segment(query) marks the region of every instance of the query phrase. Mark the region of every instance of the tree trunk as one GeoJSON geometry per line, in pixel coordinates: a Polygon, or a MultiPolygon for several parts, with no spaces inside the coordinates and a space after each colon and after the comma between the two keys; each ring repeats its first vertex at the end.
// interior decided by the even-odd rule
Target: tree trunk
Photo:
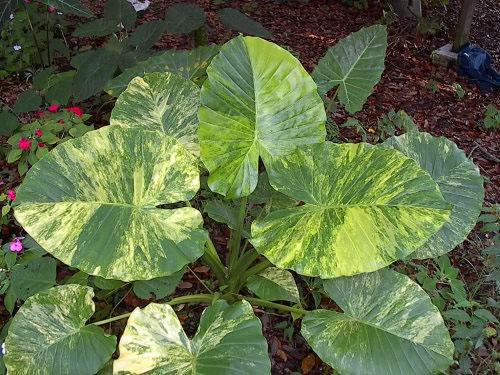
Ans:
{"type": "Polygon", "coordinates": [[[462,0],[462,6],[458,23],[455,33],[453,44],[453,51],[458,52],[465,44],[469,42],[469,37],[473,16],[476,0],[462,0]]]}

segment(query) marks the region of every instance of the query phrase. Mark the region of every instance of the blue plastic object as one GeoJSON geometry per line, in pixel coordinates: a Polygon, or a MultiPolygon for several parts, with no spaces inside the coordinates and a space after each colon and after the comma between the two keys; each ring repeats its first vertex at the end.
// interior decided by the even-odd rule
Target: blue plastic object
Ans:
{"type": "Polygon", "coordinates": [[[480,89],[484,91],[494,91],[500,89],[500,74],[495,71],[491,66],[491,57],[489,53],[483,49],[471,43],[469,43],[463,47],[462,47],[458,54],[458,71],[459,75],[466,76],[473,82],[479,85],[480,89]]]}

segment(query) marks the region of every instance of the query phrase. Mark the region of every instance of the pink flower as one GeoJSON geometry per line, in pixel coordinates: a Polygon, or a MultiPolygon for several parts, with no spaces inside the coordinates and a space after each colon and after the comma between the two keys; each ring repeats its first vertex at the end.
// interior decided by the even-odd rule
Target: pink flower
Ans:
{"type": "Polygon", "coordinates": [[[48,107],[48,111],[52,113],[56,113],[59,109],[61,107],[57,104],[53,104],[48,107]]]}
{"type": "Polygon", "coordinates": [[[14,190],[8,190],[7,193],[8,199],[11,201],[15,201],[16,199],[16,194],[14,190]]]}
{"type": "Polygon", "coordinates": [[[26,150],[30,149],[32,142],[29,140],[25,138],[21,138],[18,143],[18,147],[22,150],[26,150]]]}
{"type": "Polygon", "coordinates": [[[44,111],[38,111],[35,113],[35,117],[37,118],[41,118],[44,117],[45,113],[44,111]]]}
{"type": "Polygon", "coordinates": [[[70,112],[74,114],[79,117],[81,117],[83,116],[83,112],[81,108],[77,106],[73,106],[75,107],[67,107],[66,110],[68,112],[70,112]]]}
{"type": "Polygon", "coordinates": [[[48,8],[48,12],[50,13],[54,13],[56,12],[56,8],[52,6],[49,6],[48,8]]]}
{"type": "Polygon", "coordinates": [[[36,137],[42,137],[43,135],[43,131],[40,129],[36,129],[35,134],[36,137]]]}
{"type": "Polygon", "coordinates": [[[45,146],[46,145],[42,142],[38,142],[38,147],[40,148],[44,148],[45,146]]]}
{"type": "Polygon", "coordinates": [[[10,244],[10,250],[17,253],[22,252],[23,248],[23,243],[22,245],[21,239],[24,237],[16,237],[10,244]]]}
{"type": "Polygon", "coordinates": [[[65,122],[63,119],[61,119],[57,121],[59,124],[63,125],[65,122]]]}

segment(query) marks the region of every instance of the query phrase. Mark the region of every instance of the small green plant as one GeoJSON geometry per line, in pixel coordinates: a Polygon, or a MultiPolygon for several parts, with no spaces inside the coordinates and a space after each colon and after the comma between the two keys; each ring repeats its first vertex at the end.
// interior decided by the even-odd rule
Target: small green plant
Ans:
{"type": "Polygon", "coordinates": [[[21,72],[27,70],[33,71],[37,68],[47,66],[51,64],[54,58],[61,56],[69,56],[69,48],[65,41],[65,36],[67,28],[67,24],[63,16],[54,11],[50,11],[48,6],[35,3],[27,3],[18,11],[10,15],[8,20],[1,31],[0,46],[0,78],[4,77],[12,73],[21,72]]]}
{"type": "Polygon", "coordinates": [[[418,127],[413,120],[405,111],[401,110],[397,112],[391,110],[376,121],[378,125],[374,128],[371,127],[365,130],[365,126],[360,121],[354,118],[350,118],[340,127],[349,128],[354,128],[359,135],[360,135],[363,142],[376,143],[382,142],[391,137],[396,135],[398,132],[403,133],[418,131],[418,127]]]}
{"type": "Polygon", "coordinates": [[[434,36],[441,32],[443,25],[442,21],[439,18],[435,17],[424,17],[420,18],[417,26],[417,30],[419,34],[426,36],[426,35],[430,35],[434,36]]]}
{"type": "Polygon", "coordinates": [[[425,89],[429,92],[433,94],[437,93],[439,90],[438,82],[437,81],[433,79],[429,79],[426,84],[425,87],[425,89]]]}
{"type": "Polygon", "coordinates": [[[491,130],[495,130],[500,129],[500,110],[494,105],[493,104],[489,104],[486,109],[485,113],[485,117],[483,121],[483,124],[486,129],[491,130]]]}
{"type": "Polygon", "coordinates": [[[453,83],[452,87],[456,96],[460,99],[464,98],[466,94],[466,93],[462,86],[458,83],[453,83]]]}
{"type": "Polygon", "coordinates": [[[12,163],[16,162],[19,174],[24,175],[32,164],[33,165],[50,150],[54,146],[70,139],[79,137],[93,129],[93,127],[83,123],[91,116],[86,114],[78,107],[68,107],[61,111],[59,105],[50,105],[47,112],[41,111],[37,113],[37,119],[30,123],[22,125],[7,141],[11,148],[7,155],[7,162],[12,163]]]}
{"type": "MultiPolygon", "coordinates": [[[[477,355],[476,351],[486,345],[492,345],[487,341],[497,336],[496,326],[500,323],[493,313],[499,311],[496,303],[491,297],[483,298],[483,303],[478,302],[478,298],[473,295],[486,280],[480,278],[477,286],[471,286],[469,290],[459,276],[459,270],[451,265],[449,257],[444,254],[434,262],[430,261],[425,265],[414,265],[418,271],[416,277],[418,281],[430,296],[434,304],[442,311],[446,322],[452,332],[452,337],[455,347],[455,357],[462,373],[468,373],[472,365],[471,357],[477,355]]],[[[493,370],[495,361],[492,357],[489,361],[484,361],[482,365],[493,370]]]]}
{"type": "Polygon", "coordinates": [[[490,207],[484,207],[482,215],[479,216],[478,222],[482,223],[481,227],[481,231],[488,234],[493,234],[490,238],[490,244],[491,245],[482,250],[486,260],[485,263],[488,269],[488,274],[486,277],[486,281],[495,283],[498,292],[500,289],[500,205],[497,204],[490,207]]]}
{"type": "Polygon", "coordinates": [[[380,20],[380,23],[388,26],[393,24],[398,18],[398,16],[393,7],[391,4],[387,4],[387,7],[383,9],[383,14],[380,20]]]}

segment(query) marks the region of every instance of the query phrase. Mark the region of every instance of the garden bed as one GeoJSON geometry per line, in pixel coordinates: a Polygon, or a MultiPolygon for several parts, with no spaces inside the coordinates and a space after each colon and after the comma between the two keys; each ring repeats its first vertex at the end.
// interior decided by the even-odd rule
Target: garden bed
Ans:
{"type": "MultiPolygon", "coordinates": [[[[430,57],[432,51],[446,43],[450,37],[452,24],[448,20],[442,33],[435,36],[422,37],[415,32],[415,22],[407,20],[398,20],[389,26],[389,37],[384,74],[361,111],[353,116],[363,124],[365,134],[352,128],[340,127],[334,137],[341,141],[358,142],[380,132],[378,119],[391,110],[403,110],[412,117],[420,130],[436,136],[444,136],[457,144],[478,166],[485,181],[485,207],[500,203],[500,131],[485,130],[483,123],[485,109],[490,103],[500,107],[500,96],[496,93],[484,93],[450,68],[439,67],[432,64],[430,57]],[[462,97],[458,96],[452,84],[459,84],[466,94],[462,97]]],[[[274,36],[273,41],[294,53],[308,71],[312,71],[328,48],[349,34],[379,21],[384,13],[380,5],[374,3],[365,11],[343,5],[340,1],[312,0],[308,2],[242,1],[230,1],[224,4],[244,11],[265,26],[274,36]]],[[[323,374],[328,368],[310,348],[300,334],[300,324],[291,320],[290,315],[254,308],[262,323],[263,331],[268,343],[273,373],[278,374],[298,373],[311,374],[323,374]]],[[[484,306],[488,297],[496,298],[495,283],[483,283],[484,256],[481,251],[492,242],[488,235],[480,231],[482,225],[477,225],[466,241],[449,254],[452,266],[459,269],[459,278],[475,293],[472,298],[484,306]]],[[[489,50],[494,58],[500,58],[500,31],[497,26],[499,14],[491,0],[490,7],[480,6],[482,23],[472,33],[472,38],[489,50]]],[[[206,292],[203,282],[211,286],[215,279],[209,268],[199,262],[191,266],[193,272],[187,272],[172,297],[206,292]]],[[[139,299],[129,287],[118,291],[111,307],[102,301],[96,306],[114,316],[148,305],[148,301],[139,299]]],[[[209,43],[223,43],[236,35],[222,26],[215,15],[215,10],[221,8],[210,1],[205,0],[195,2],[206,10],[209,43]]],[[[492,336],[477,350],[471,351],[471,370],[475,375],[493,369],[493,354],[498,337],[492,336]]],[[[21,92],[30,87],[30,82],[21,74],[0,80],[0,101],[12,107],[21,92]]],[[[181,305],[174,307],[187,333],[194,334],[203,305],[181,305]]],[[[229,235],[228,228],[204,215],[211,237],[220,255],[225,258],[229,235]]],[[[91,116],[90,121],[97,128],[107,125],[112,104],[101,106],[89,100],[83,104],[91,116]]],[[[154,46],[155,50],[191,48],[191,38],[166,34],[154,46]]],[[[153,1],[143,20],[148,21],[160,18],[174,1],[153,1]]],[[[418,266],[427,267],[430,275],[437,271],[432,261],[417,261],[407,268],[400,262],[395,267],[403,270],[413,278],[417,277],[418,266]]],[[[2,227],[2,239],[5,244],[21,230],[13,222],[2,227]]],[[[295,279],[306,294],[304,299],[314,306],[315,288],[299,278],[295,279]]],[[[350,116],[343,108],[331,115],[335,124],[343,124],[350,116]]],[[[126,322],[120,321],[104,326],[110,333],[121,334],[126,322]]],[[[0,166],[3,176],[15,174],[15,167],[2,160],[0,166]]],[[[58,281],[75,272],[59,262],[58,281]]],[[[97,45],[103,40],[71,38],[71,43],[97,45]]],[[[97,14],[102,13],[102,7],[94,2],[87,1],[87,6],[97,14]]],[[[455,19],[458,3],[453,0],[450,4],[451,21],[455,19]]],[[[21,178],[10,179],[8,188],[14,188],[21,182],[21,178]]],[[[9,312],[1,310],[1,325],[9,319],[9,312]]],[[[322,299],[323,306],[335,307],[329,299],[322,299]]]]}

